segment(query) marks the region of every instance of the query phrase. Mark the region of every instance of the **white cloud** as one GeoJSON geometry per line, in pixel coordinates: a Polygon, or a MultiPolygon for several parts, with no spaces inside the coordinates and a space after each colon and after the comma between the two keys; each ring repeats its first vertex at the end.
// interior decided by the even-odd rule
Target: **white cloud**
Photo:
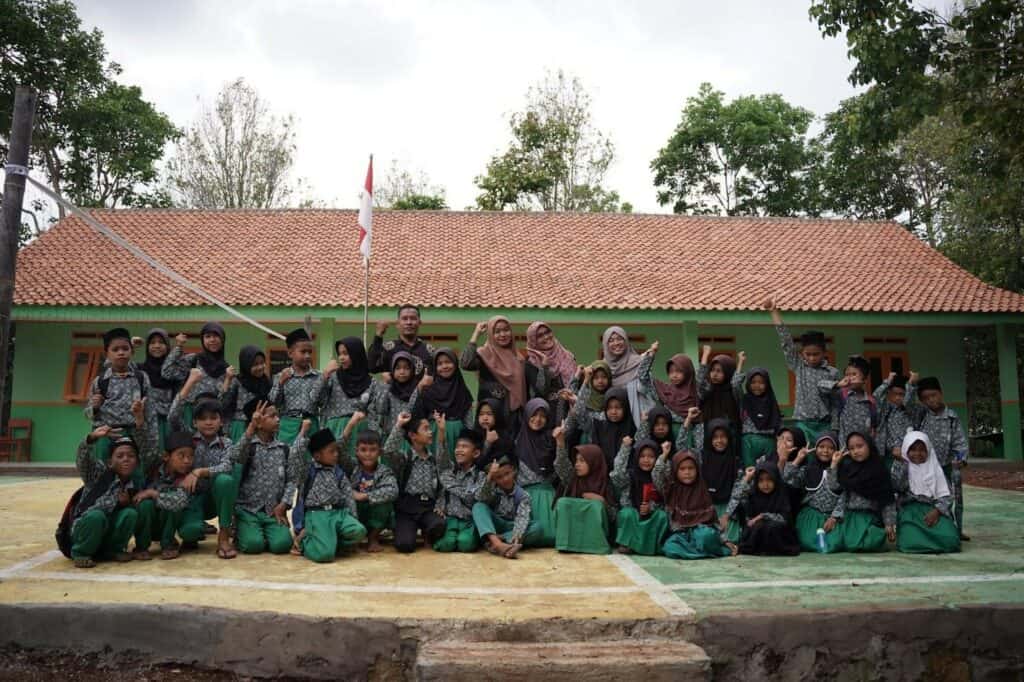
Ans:
{"type": "Polygon", "coordinates": [[[564,1],[560,2],[294,2],[81,0],[78,8],[84,24],[102,29],[111,58],[124,66],[123,81],[140,85],[146,97],[181,126],[196,116],[199,98],[210,100],[224,83],[243,75],[280,114],[293,113],[298,121],[297,175],[309,179],[315,195],[340,206],[355,207],[368,153],[374,152],[381,172],[392,158],[428,174],[433,183],[445,186],[451,207],[472,205],[477,192],[472,180],[507,142],[507,115],[521,107],[527,87],[543,78],[545,69],[561,69],[580,77],[592,96],[595,125],[611,135],[619,155],[606,184],[643,211],[664,212],[656,203],[648,164],[676,126],[682,104],[706,80],[731,96],[775,92],[821,116],[854,91],[845,80],[850,69],[842,39],[823,39],[807,15],[807,0],[703,2],[661,0],[641,3],[564,1]]]}

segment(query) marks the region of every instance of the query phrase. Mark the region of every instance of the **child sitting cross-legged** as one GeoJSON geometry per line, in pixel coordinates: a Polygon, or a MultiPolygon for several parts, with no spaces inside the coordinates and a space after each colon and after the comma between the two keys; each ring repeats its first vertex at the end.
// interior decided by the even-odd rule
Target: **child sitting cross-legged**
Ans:
{"type": "MultiPolygon", "coordinates": [[[[377,432],[368,429],[360,432],[356,439],[355,454],[345,465],[350,471],[350,480],[359,520],[367,529],[367,551],[373,553],[381,551],[380,536],[382,530],[394,526],[394,503],[399,494],[399,485],[394,473],[389,466],[381,462],[381,443],[377,432]]],[[[354,412],[344,429],[338,444],[343,458],[351,451],[347,444],[353,433],[366,416],[362,411],[354,412]]]]}
{"type": "Polygon", "coordinates": [[[835,434],[825,433],[818,438],[814,449],[810,451],[803,446],[792,461],[780,460],[784,482],[792,488],[803,491],[800,509],[795,522],[796,531],[802,550],[823,553],[844,552],[841,533],[835,529],[843,513],[839,503],[841,497],[831,488],[830,481],[838,473],[831,468],[833,456],[839,448],[839,441],[835,434]]]}
{"type": "Polygon", "coordinates": [[[960,551],[961,545],[960,535],[952,516],[953,496],[928,435],[920,431],[910,431],[905,436],[899,456],[893,463],[892,476],[899,499],[899,507],[897,531],[897,549],[906,553],[948,553],[960,551]]]}
{"type": "Polygon", "coordinates": [[[526,546],[538,546],[544,542],[543,531],[537,523],[532,520],[532,503],[530,494],[517,483],[518,460],[511,451],[497,453],[488,470],[487,477],[477,494],[477,500],[472,509],[473,520],[484,545],[492,554],[510,559],[516,559],[519,551],[526,546]]]}
{"type": "Polygon", "coordinates": [[[195,446],[192,435],[181,431],[176,431],[169,434],[165,440],[165,451],[153,485],[144,493],[154,497],[156,502],[156,527],[160,529],[161,559],[168,560],[177,558],[180,553],[179,536],[186,549],[195,548],[203,535],[203,520],[200,514],[187,514],[193,502],[195,481],[193,475],[195,446]]]}
{"type": "Polygon", "coordinates": [[[706,484],[700,474],[696,457],[689,449],[678,452],[669,460],[671,449],[665,446],[653,472],[654,481],[665,501],[666,511],[669,517],[670,535],[662,547],[663,554],[673,559],[700,559],[733,555],[737,552],[735,544],[723,541],[716,525],[717,518],[715,508],[706,484]]]}
{"type": "Polygon", "coordinates": [[[834,482],[830,474],[829,483],[835,492],[841,496],[842,519],[837,528],[847,552],[872,552],[885,550],[886,539],[893,543],[896,539],[897,508],[891,475],[882,458],[873,439],[866,433],[854,432],[845,439],[846,449],[837,452],[833,457],[831,468],[835,475],[834,482]]]}
{"type": "Polygon", "coordinates": [[[339,550],[355,546],[366,536],[366,528],[358,521],[356,505],[349,480],[339,462],[339,445],[330,429],[324,427],[309,438],[309,449],[312,454],[312,462],[306,466],[306,471],[300,478],[303,483],[292,514],[292,523],[297,533],[293,553],[299,552],[313,562],[324,563],[333,561],[339,550]]]}
{"type": "Polygon", "coordinates": [[[307,418],[300,426],[298,435],[290,447],[276,437],[280,421],[275,405],[253,401],[244,407],[249,423],[241,440],[232,447],[232,461],[242,465],[241,481],[235,510],[238,548],[242,553],[253,554],[268,550],[276,555],[288,552],[292,546],[292,537],[287,513],[295,497],[302,466],[302,459],[307,443],[306,433],[311,425],[307,418]]]}
{"type": "Polygon", "coordinates": [[[643,555],[654,555],[659,552],[668,530],[668,519],[664,510],[661,496],[654,485],[652,472],[662,448],[652,438],[641,439],[631,448],[631,439],[625,438],[616,458],[611,480],[616,489],[620,491],[620,509],[618,513],[616,542],[620,553],[634,552],[643,555]]]}
{"type": "Polygon", "coordinates": [[[553,432],[557,445],[555,468],[566,492],[556,503],[554,513],[555,547],[560,551],[594,554],[606,554],[612,551],[608,540],[610,524],[609,506],[613,503],[606,460],[601,448],[591,444],[574,447],[574,461],[570,464],[564,426],[559,426],[553,432]]]}
{"type": "MultiPolygon", "coordinates": [[[[439,552],[471,552],[477,550],[479,539],[471,510],[476,502],[478,492],[487,476],[474,465],[482,450],[482,438],[478,432],[464,428],[459,433],[454,446],[454,467],[450,457],[442,457],[440,463],[440,480],[444,490],[446,526],[445,534],[432,547],[439,552]]],[[[439,438],[445,429],[445,417],[441,412],[435,416],[439,438]]]]}
{"type": "Polygon", "coordinates": [[[788,556],[800,554],[800,544],[793,527],[793,515],[791,509],[790,494],[783,482],[776,463],[762,462],[754,467],[748,467],[740,484],[734,490],[733,497],[741,514],[743,527],[738,547],[739,554],[788,556]]]}

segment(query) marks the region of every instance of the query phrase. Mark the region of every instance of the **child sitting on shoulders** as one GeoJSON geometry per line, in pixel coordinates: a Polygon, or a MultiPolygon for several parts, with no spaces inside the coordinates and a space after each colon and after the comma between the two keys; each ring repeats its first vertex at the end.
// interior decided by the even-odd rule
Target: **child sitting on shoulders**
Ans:
{"type": "Polygon", "coordinates": [[[331,429],[324,428],[313,434],[309,441],[309,449],[312,454],[312,461],[300,477],[303,482],[292,515],[292,522],[297,534],[293,548],[312,561],[319,563],[332,562],[340,550],[355,546],[366,536],[366,528],[358,521],[356,505],[348,478],[339,463],[339,448],[331,429]]]}

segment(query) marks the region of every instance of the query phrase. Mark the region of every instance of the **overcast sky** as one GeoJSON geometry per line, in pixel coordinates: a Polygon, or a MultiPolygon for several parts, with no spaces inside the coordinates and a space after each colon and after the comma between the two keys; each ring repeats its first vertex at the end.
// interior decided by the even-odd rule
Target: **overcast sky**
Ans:
{"type": "Polygon", "coordinates": [[[846,80],[850,69],[844,39],[824,39],[808,17],[808,0],[708,0],[452,2],[409,3],[290,0],[286,2],[170,0],[78,0],[83,25],[102,29],[111,59],[123,65],[122,82],[140,85],[147,100],[184,127],[227,81],[242,76],[280,113],[294,113],[298,123],[296,175],[309,179],[313,196],[337,207],[356,207],[368,154],[373,153],[379,175],[394,157],[408,170],[420,170],[446,189],[451,208],[469,207],[478,193],[472,179],[483,171],[489,158],[508,144],[508,115],[522,107],[528,87],[559,68],[579,77],[592,97],[594,125],[611,136],[618,154],[605,183],[642,212],[668,212],[657,205],[649,164],[678,123],[681,106],[707,80],[730,97],[774,92],[820,116],[855,92],[846,80]]]}

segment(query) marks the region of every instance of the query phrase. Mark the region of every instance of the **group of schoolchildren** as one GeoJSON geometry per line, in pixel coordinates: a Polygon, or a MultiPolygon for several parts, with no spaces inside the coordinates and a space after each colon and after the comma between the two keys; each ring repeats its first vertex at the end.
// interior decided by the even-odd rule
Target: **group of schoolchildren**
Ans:
{"type": "Polygon", "coordinates": [[[242,347],[235,367],[225,360],[225,330],[216,321],[203,325],[199,353],[184,352],[188,337],[153,328],[143,340],[118,327],[104,334],[105,364],[91,386],[86,414],[93,426],[78,448],[76,463],[84,484],[68,504],[57,542],[79,568],[103,560],[149,560],[152,541],[159,541],[161,559],[172,559],[215,534],[218,557],[287,552],[325,563],[360,546],[377,553],[389,537],[398,552],[414,552],[420,542],[438,552],[486,551],[513,560],[528,546],[599,555],[613,551],[687,559],[727,556],[880,551],[893,542],[901,552],[956,552],[964,536],[960,471],[968,452],[958,415],[945,405],[939,379],[891,375],[870,394],[866,389],[871,367],[862,356],[851,356],[843,373],[828,364],[823,333],[804,332],[798,348],[771,301],[767,302],[795,383],[794,426],[785,426],[767,369],[744,369],[745,353],[712,356],[705,346],[697,368],[688,356],[676,353],[665,362],[667,382],[651,377],[658,344],[639,354],[621,327],[610,327],[603,335],[603,358],[583,368],[546,323],[536,321],[527,328],[525,353],[519,352],[510,320],[500,315],[476,326],[463,352],[431,346],[418,336],[421,315],[415,305],[399,308],[397,340],[384,340],[388,325],[381,322],[369,349],[355,337],[341,339],[323,372],[312,367],[313,342],[304,328],[286,335],[290,365],[272,377],[266,353],[253,345],[242,347]],[[479,373],[476,400],[464,380],[463,370],[479,373]]]}

